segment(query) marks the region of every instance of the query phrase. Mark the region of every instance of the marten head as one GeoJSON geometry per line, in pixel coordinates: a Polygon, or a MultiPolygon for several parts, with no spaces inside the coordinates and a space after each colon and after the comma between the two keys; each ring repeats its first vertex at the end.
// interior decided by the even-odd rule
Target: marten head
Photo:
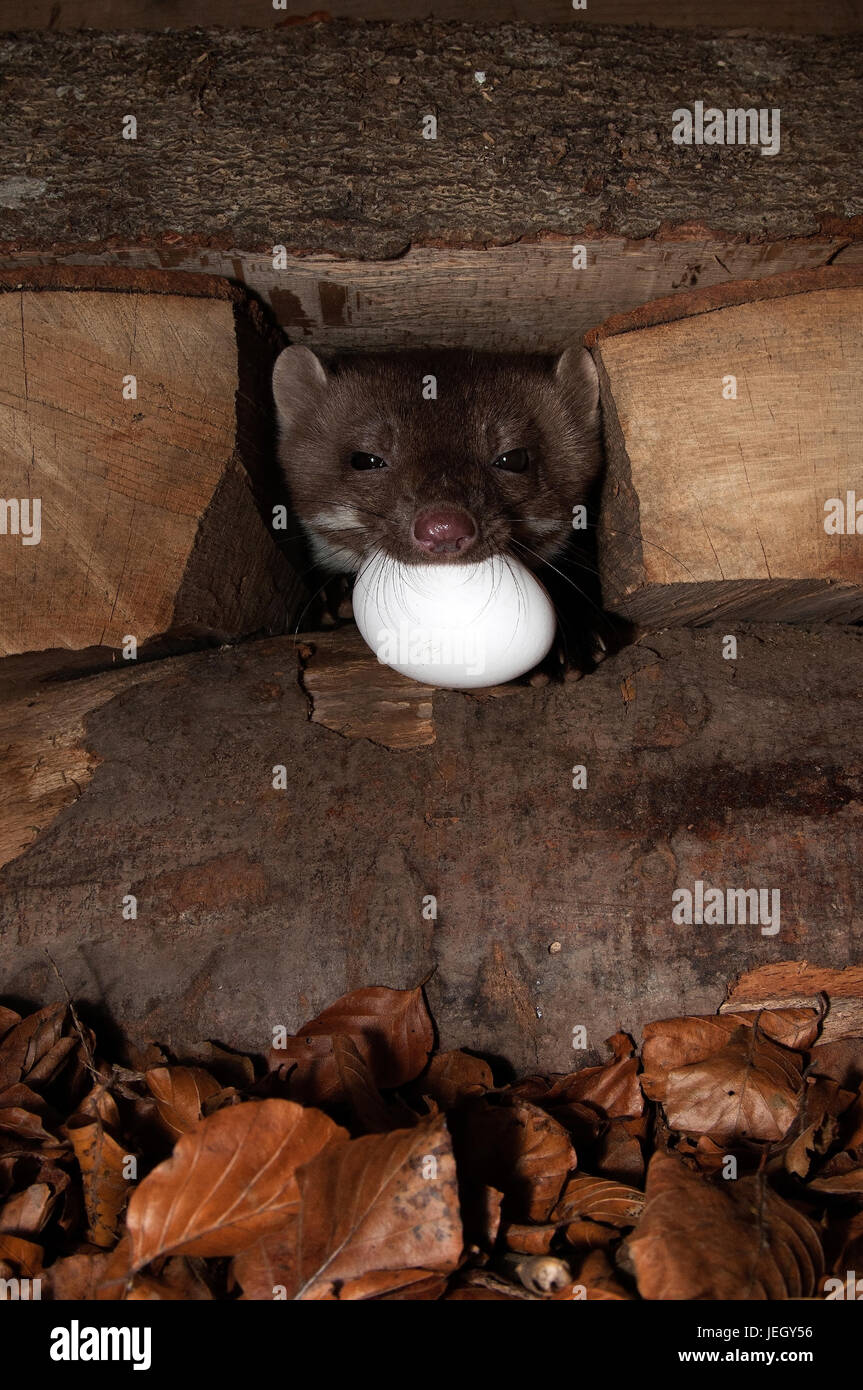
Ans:
{"type": "Polygon", "coordinates": [[[556,361],[455,351],[356,356],[327,367],[306,347],[288,347],[276,361],[273,384],[280,425],[280,456],[295,510],[308,535],[315,558],[326,570],[357,571],[364,556],[377,548],[402,563],[460,564],[507,552],[534,567],[554,557],[571,534],[573,508],[581,503],[599,465],[598,378],[590,355],[581,348],[568,349],[556,361]]]}

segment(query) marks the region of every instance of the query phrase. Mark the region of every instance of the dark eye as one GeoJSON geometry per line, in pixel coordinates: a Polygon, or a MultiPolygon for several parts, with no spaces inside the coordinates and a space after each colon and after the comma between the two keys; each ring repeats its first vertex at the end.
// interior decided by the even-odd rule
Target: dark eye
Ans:
{"type": "Polygon", "coordinates": [[[363,471],[368,470],[386,468],[387,464],[385,460],[379,456],[372,454],[361,452],[355,452],[351,455],[350,464],[353,469],[363,471]]]}
{"type": "Polygon", "coordinates": [[[517,448],[500,455],[493,462],[493,466],[507,472],[522,473],[526,471],[529,463],[529,455],[527,450],[523,448],[517,448]]]}

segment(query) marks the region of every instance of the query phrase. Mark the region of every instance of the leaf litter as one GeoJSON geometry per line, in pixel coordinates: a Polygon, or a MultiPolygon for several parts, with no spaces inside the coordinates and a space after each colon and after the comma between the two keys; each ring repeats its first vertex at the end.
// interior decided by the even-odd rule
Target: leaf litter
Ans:
{"type": "Polygon", "coordinates": [[[205,1042],[178,1059],[154,1044],[111,1063],[70,1006],[53,1003],[25,1017],[0,1005],[0,1279],[40,1278],[43,1298],[110,1300],[609,1300],[825,1298],[863,1254],[863,1035],[818,1040],[829,1002],[665,1019],[646,1026],[640,1050],[625,1032],[609,1039],[610,1059],[602,1065],[500,1085],[492,1061],[469,1051],[434,1052],[435,1029],[422,991],[372,987],[348,993],[271,1050],[266,1061],[205,1042]]]}

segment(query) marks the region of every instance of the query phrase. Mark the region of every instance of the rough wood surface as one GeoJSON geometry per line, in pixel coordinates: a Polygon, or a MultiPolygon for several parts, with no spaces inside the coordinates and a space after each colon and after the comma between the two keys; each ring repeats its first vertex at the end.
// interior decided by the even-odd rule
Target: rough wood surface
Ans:
{"type": "Polygon", "coordinates": [[[844,969],[834,969],[810,965],[805,959],[772,963],[745,973],[729,989],[727,998],[719,1011],[724,1013],[764,1008],[809,1007],[823,1009],[825,998],[829,1000],[820,1035],[820,1041],[829,1042],[852,1035],[863,1036],[863,965],[850,966],[844,969]]]}
{"type": "MultiPolygon", "coordinates": [[[[159,0],[158,6],[149,0],[30,0],[1,0],[0,28],[102,29],[169,29],[202,25],[231,27],[278,28],[315,17],[394,21],[432,18],[442,21],[463,20],[466,8],[465,0],[331,0],[325,10],[292,3],[280,9],[251,0],[159,0]]],[[[848,0],[829,6],[802,0],[726,0],[720,9],[712,0],[663,0],[662,5],[648,0],[592,0],[589,6],[575,12],[569,0],[471,0],[470,11],[473,23],[528,21],[534,24],[603,25],[633,24],[675,28],[746,28],[809,33],[852,32],[863,28],[863,6],[859,0],[848,0]]]]}
{"type": "Polygon", "coordinates": [[[776,238],[856,230],[863,211],[859,182],[861,39],[857,36],[804,38],[622,29],[421,23],[378,26],[344,22],[262,31],[111,34],[42,33],[21,35],[0,49],[4,154],[0,196],[0,239],[7,250],[163,240],[259,251],[274,245],[366,257],[396,256],[414,243],[488,244],[551,231],[578,236],[595,229],[641,238],[669,225],[696,224],[743,237],[776,238]],[[673,146],[671,112],[700,100],[719,107],[780,108],[786,138],[779,154],[765,158],[755,147],[673,146]],[[422,139],[421,122],[426,113],[438,118],[438,139],[422,139]],[[137,116],[138,139],[121,138],[126,113],[137,116]]]}
{"type": "MultiPolygon", "coordinates": [[[[115,697],[88,715],[64,701],[78,684],[41,691],[40,737],[94,775],[0,874],[0,974],[7,997],[52,998],[57,986],[44,952],[50,950],[73,993],[135,1034],[182,1045],[204,1036],[263,1050],[276,1023],[296,1027],[344,990],[370,983],[404,987],[425,978],[444,1046],[467,1045],[505,1055],[517,1068],[568,1068],[573,1027],[586,1025],[591,1050],[620,1025],[632,1028],[660,1015],[715,1010],[731,977],[759,965],[798,956],[835,970],[860,962],[861,750],[855,736],[863,669],[863,634],[851,629],[742,628],[738,661],[723,661],[719,630],[677,630],[621,652],[579,683],[484,700],[450,692],[433,694],[434,745],[396,752],[364,738],[347,738],[311,720],[292,642],[281,638],[159,662],[118,686],[116,673],[92,678],[115,697]],[[755,926],[681,926],[671,923],[672,892],[700,880],[711,886],[779,888],[782,929],[767,937],[755,926]],[[588,770],[588,788],[573,790],[572,767],[581,762],[588,770]],[[137,897],[137,919],[124,921],[122,899],[137,897]],[[273,767],[287,768],[287,789],[273,789],[273,767]],[[437,920],[423,918],[423,898],[437,898],[437,920]]],[[[20,763],[19,801],[42,797],[34,744],[29,775],[20,763]]]]}
{"type": "Polygon", "coordinates": [[[863,361],[863,272],[834,268],[699,291],[638,310],[588,335],[601,369],[607,462],[599,535],[599,556],[605,605],[643,627],[705,620],[863,618],[863,523],[857,533],[856,498],[863,500],[863,415],[859,387],[863,361]],[[828,523],[838,500],[842,508],[842,533],[827,531],[828,523]]]}
{"type": "Polygon", "coordinates": [[[272,257],[236,249],[122,245],[96,252],[77,251],[64,257],[53,250],[0,255],[0,269],[55,263],[151,266],[205,275],[230,276],[265,302],[290,339],[326,352],[465,347],[499,351],[557,353],[605,320],[659,298],[684,295],[696,286],[715,286],[750,278],[770,278],[787,271],[851,262],[863,246],[839,234],[754,242],[678,229],[663,236],[634,240],[610,235],[577,237],[587,256],[584,269],[573,269],[574,236],[549,236],[510,245],[460,249],[414,246],[396,259],[364,261],[323,254],[288,256],[284,268],[274,269],[272,257]]]}
{"type": "Polygon", "coordinates": [[[40,540],[33,544],[7,526],[0,545],[0,582],[7,591],[0,615],[0,650],[4,655],[52,648],[119,647],[129,634],[141,645],[173,629],[234,636],[264,629],[284,631],[301,588],[258,510],[250,474],[260,480],[270,432],[268,374],[273,354],[266,334],[256,332],[237,290],[201,278],[187,294],[184,277],[150,273],[61,270],[0,276],[0,460],[4,505],[40,504],[40,540]],[[128,375],[136,377],[136,397],[123,395],[128,375]],[[244,390],[249,374],[258,374],[255,395],[244,390]]]}

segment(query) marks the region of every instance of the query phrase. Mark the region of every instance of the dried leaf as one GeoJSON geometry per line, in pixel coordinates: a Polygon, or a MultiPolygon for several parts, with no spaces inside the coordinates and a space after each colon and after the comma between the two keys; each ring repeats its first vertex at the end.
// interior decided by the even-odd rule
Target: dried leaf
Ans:
{"type": "Polygon", "coordinates": [[[544,1097],[535,1101],[554,1114],[558,1103],[588,1103],[599,1108],[609,1117],[626,1117],[640,1115],[644,1108],[644,1100],[638,1078],[638,1062],[632,1041],[627,1034],[621,1032],[606,1041],[614,1053],[614,1061],[598,1066],[585,1068],[557,1080],[544,1097]]]}
{"type": "Polygon", "coordinates": [[[596,1142],[591,1166],[603,1177],[629,1184],[641,1184],[644,1178],[645,1164],[642,1143],[645,1132],[644,1117],[612,1118],[606,1130],[596,1142]]]}
{"type": "Polygon", "coordinates": [[[40,1245],[13,1234],[0,1233],[0,1278],[17,1277],[33,1278],[40,1277],[42,1268],[43,1250],[40,1245]]]}
{"type": "Polygon", "coordinates": [[[506,1250],[532,1255],[546,1254],[550,1251],[558,1229],[555,1224],[532,1224],[510,1223],[501,1230],[501,1243],[506,1250]]]}
{"type": "Polygon", "coordinates": [[[39,1010],[13,1026],[0,1043],[0,1090],[26,1079],[30,1073],[53,1048],[61,1036],[67,1012],[66,1005],[57,1003],[39,1010]]]}
{"type": "Polygon", "coordinates": [[[57,1195],[48,1183],[40,1182],[30,1185],[22,1192],[4,1202],[0,1210],[0,1232],[28,1238],[38,1236],[48,1222],[57,1199],[57,1195]]]}
{"type": "Polygon", "coordinates": [[[808,1057],[808,1070],[814,1074],[831,1078],[845,1089],[857,1090],[863,1082],[863,1037],[843,1037],[829,1043],[820,1044],[811,1050],[808,1057]]]}
{"type": "Polygon", "coordinates": [[[566,1131],[538,1106],[519,1100],[512,1104],[494,1104],[481,1099],[471,1103],[453,1122],[457,1153],[465,1174],[481,1184],[490,1184],[504,1193],[504,1209],[509,1220],[545,1222],[558,1199],[567,1176],[576,1167],[576,1156],[566,1131]]]}
{"type": "Polygon", "coordinates": [[[559,1201],[551,1214],[551,1220],[559,1225],[586,1218],[622,1229],[630,1228],[636,1224],[642,1213],[645,1200],[644,1194],[631,1186],[588,1175],[577,1174],[569,1179],[559,1201]]]}
{"type": "Polygon", "coordinates": [[[450,1109],[466,1097],[480,1095],[494,1085],[491,1067],[484,1059],[459,1050],[436,1054],[431,1060],[427,1070],[417,1083],[423,1095],[431,1098],[444,1110],[450,1109]]]}
{"type": "Polygon", "coordinates": [[[579,1268],[568,1296],[572,1299],[575,1295],[588,1301],[630,1301],[633,1297],[620,1282],[604,1250],[593,1250],[587,1255],[579,1268]]]}
{"type": "Polygon", "coordinates": [[[327,1147],[347,1140],[347,1133],[318,1110],[305,1110],[294,1102],[270,1099],[250,1102],[217,1111],[179,1139],[172,1156],[143,1179],[130,1200],[127,1221],[133,1249],[132,1269],[138,1270],[163,1253],[207,1256],[235,1254],[288,1220],[299,1202],[296,1169],[327,1147]]]}
{"type": "Polygon", "coordinates": [[[425,1274],[454,1270],[461,1254],[462,1240],[455,1166],[444,1116],[432,1116],[408,1130],[363,1137],[320,1153],[297,1174],[302,1199],[299,1216],[281,1231],[263,1239],[234,1262],[234,1273],[247,1298],[270,1298],[282,1287],[289,1298],[307,1300],[367,1297],[370,1275],[378,1276],[373,1285],[376,1295],[403,1286],[405,1270],[418,1270],[425,1274]]]}
{"type": "Polygon", "coordinates": [[[112,1252],[78,1253],[55,1260],[47,1272],[50,1297],[56,1301],[106,1301],[121,1300],[125,1297],[128,1271],[129,1241],[125,1237],[112,1252]]]}
{"type": "Polygon", "coordinates": [[[2,1040],[11,1029],[21,1021],[21,1015],[14,1010],[0,1005],[0,1040],[2,1040]]]}
{"type": "Polygon", "coordinates": [[[113,1246],[118,1236],[120,1218],[128,1200],[131,1183],[125,1172],[129,1155],[127,1149],[111,1135],[100,1119],[90,1120],[75,1118],[66,1126],[82,1177],[90,1240],[97,1246],[104,1248],[113,1246]]]}
{"type": "Polygon", "coordinates": [[[740,1026],[733,1031],[724,1046],[704,1059],[665,1072],[661,1088],[663,1107],[671,1128],[707,1134],[717,1143],[730,1144],[741,1139],[775,1141],[782,1139],[797,1117],[802,1088],[802,1063],[799,1056],[761,1036],[756,1029],[740,1026]]]}
{"type": "Polygon", "coordinates": [[[173,1139],[192,1130],[201,1118],[204,1101],[220,1090],[219,1083],[205,1070],[195,1067],[155,1067],[145,1072],[145,1081],[156,1102],[157,1112],[166,1133],[173,1139]]]}
{"type": "Polygon", "coordinates": [[[388,1107],[374,1083],[368,1063],[351,1037],[338,1035],[333,1038],[333,1053],[338,1070],[340,1084],[356,1120],[364,1131],[378,1133],[387,1131],[410,1122],[411,1116],[406,1107],[402,1107],[397,1120],[394,1113],[388,1107]]]}
{"type": "Polygon", "coordinates": [[[816,1157],[824,1155],[834,1143],[838,1132],[838,1122],[834,1116],[824,1115],[819,1122],[809,1125],[788,1147],[783,1157],[786,1170],[794,1175],[804,1179],[808,1176],[816,1157]]]}
{"type": "Polygon", "coordinates": [[[813,1297],[823,1270],[823,1252],[815,1229],[806,1217],[770,1189],[763,1176],[756,1175],[723,1182],[694,1172],[672,1154],[656,1153],[649,1164],[644,1215],[628,1243],[635,1267],[639,1291],[645,1299],[764,1300],[813,1297]]]}
{"type": "Polygon", "coordinates": [[[813,1179],[808,1185],[807,1191],[821,1193],[833,1197],[863,1197],[863,1165],[840,1175],[813,1179]]]}
{"type": "Polygon", "coordinates": [[[290,1094],[310,1104],[332,1103],[346,1099],[333,1049],[333,1037],[349,1036],[368,1063],[372,1077],[379,1088],[394,1088],[415,1078],[426,1065],[434,1040],[434,1032],[421,989],[399,991],[381,987],[356,990],[344,996],[287,1040],[283,1048],[274,1048],[269,1055],[272,1070],[286,1071],[294,1066],[289,1078],[290,1094]]]}
{"type": "Polygon", "coordinates": [[[701,1062],[723,1048],[739,1027],[756,1028],[760,1036],[793,1050],[809,1047],[817,1034],[818,1019],[816,1011],[811,1009],[786,1009],[746,1013],[732,1013],[714,1016],[693,1016],[667,1019],[645,1026],[642,1053],[643,1072],[640,1079],[645,1095],[654,1100],[664,1101],[667,1074],[671,1071],[701,1062]]]}

